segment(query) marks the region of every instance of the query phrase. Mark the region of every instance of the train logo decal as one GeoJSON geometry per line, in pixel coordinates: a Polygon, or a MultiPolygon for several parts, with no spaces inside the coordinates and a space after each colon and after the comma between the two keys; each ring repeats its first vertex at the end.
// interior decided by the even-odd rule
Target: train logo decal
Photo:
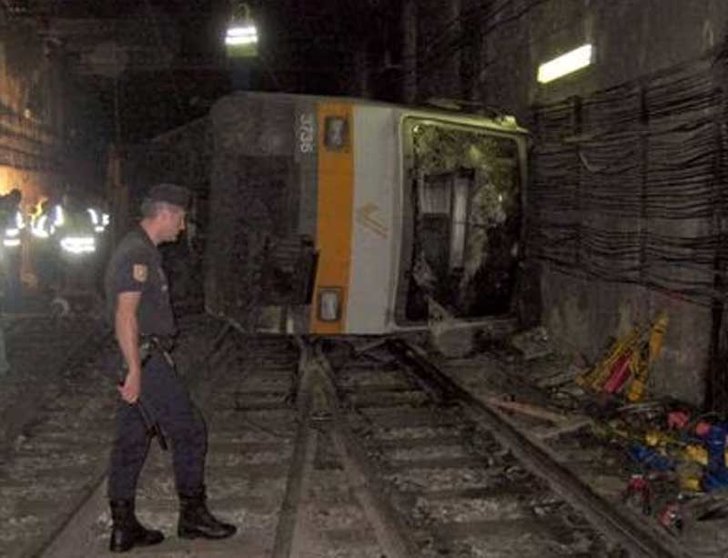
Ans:
{"type": "Polygon", "coordinates": [[[363,227],[377,235],[385,239],[389,236],[389,228],[375,215],[379,212],[380,208],[377,204],[372,203],[368,203],[356,209],[356,222],[363,227]]]}

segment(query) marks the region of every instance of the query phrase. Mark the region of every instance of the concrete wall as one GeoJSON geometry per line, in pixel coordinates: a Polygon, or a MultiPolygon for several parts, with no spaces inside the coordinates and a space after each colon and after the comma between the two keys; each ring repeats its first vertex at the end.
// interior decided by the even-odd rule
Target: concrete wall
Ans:
{"type": "MultiPolygon", "coordinates": [[[[727,30],[728,2],[717,0],[556,0],[541,2],[518,0],[508,3],[459,0],[450,4],[458,6],[464,19],[459,25],[470,32],[462,39],[460,53],[477,51],[479,55],[461,69],[461,89],[475,99],[515,114],[521,122],[533,127],[538,108],[578,96],[583,98],[629,82],[639,83],[650,75],[686,63],[689,73],[691,62],[720,44],[727,30]],[[594,65],[551,84],[539,85],[536,80],[538,65],[589,41],[596,50],[594,65]]],[[[625,333],[632,324],[649,322],[659,310],[667,310],[671,318],[663,354],[651,381],[654,394],[675,396],[698,404],[704,400],[706,371],[709,365],[712,318],[709,303],[696,303],[668,290],[640,285],[639,278],[633,283],[618,280],[604,281],[587,272],[564,273],[561,268],[547,261],[538,261],[541,271],[542,319],[561,348],[596,359],[608,344],[610,337],[625,333]]],[[[571,209],[570,224],[637,233],[648,227],[654,232],[693,239],[710,228],[710,219],[654,221],[644,224],[644,215],[632,219],[593,207],[571,209]]],[[[442,82],[447,70],[420,68],[418,85],[421,100],[434,91],[445,88],[442,82]]],[[[677,263],[666,271],[674,277],[694,278],[706,275],[706,270],[694,271],[677,263]]],[[[422,9],[420,16],[431,18],[419,27],[434,36],[432,14],[422,9]]],[[[588,172],[576,177],[574,188],[591,188],[588,172]]],[[[452,55],[443,57],[440,63],[460,67],[463,60],[452,55]]],[[[544,182],[536,163],[533,182],[544,182]]],[[[562,186],[550,180],[544,186],[562,186]]],[[[693,116],[676,114],[677,119],[693,116]]],[[[637,131],[631,140],[640,140],[637,131]]],[[[570,129],[572,136],[580,130],[570,129]]]]}
{"type": "Polygon", "coordinates": [[[728,23],[728,3],[721,0],[550,0],[528,9],[533,0],[521,0],[510,3],[511,8],[486,21],[487,26],[495,26],[482,41],[482,68],[478,77],[481,99],[515,114],[525,121],[533,104],[553,102],[573,95],[580,95],[614,86],[695,58],[721,42],[728,23]],[[591,42],[596,48],[595,65],[575,75],[547,85],[539,85],[536,81],[538,65],[586,42],[591,42]]]}

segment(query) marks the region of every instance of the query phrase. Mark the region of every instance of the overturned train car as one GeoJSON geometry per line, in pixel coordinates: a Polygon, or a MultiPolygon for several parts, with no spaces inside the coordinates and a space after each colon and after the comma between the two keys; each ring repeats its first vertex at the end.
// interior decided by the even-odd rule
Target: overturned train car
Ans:
{"type": "Polygon", "coordinates": [[[446,324],[450,326],[487,326],[512,315],[521,237],[526,135],[511,118],[489,118],[446,111],[415,109],[360,100],[264,93],[239,93],[220,100],[211,112],[213,147],[209,229],[206,235],[204,291],[208,310],[237,320],[251,330],[322,334],[379,334],[446,324]]]}

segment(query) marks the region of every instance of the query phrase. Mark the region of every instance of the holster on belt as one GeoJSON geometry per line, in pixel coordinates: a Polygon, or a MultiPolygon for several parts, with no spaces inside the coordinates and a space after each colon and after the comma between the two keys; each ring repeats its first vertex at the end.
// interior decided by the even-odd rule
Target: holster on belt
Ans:
{"type": "Polygon", "coordinates": [[[140,344],[140,356],[142,365],[150,358],[152,353],[156,351],[162,354],[169,366],[174,368],[175,364],[171,354],[174,347],[174,339],[170,337],[166,337],[153,335],[142,336],[140,344]]]}

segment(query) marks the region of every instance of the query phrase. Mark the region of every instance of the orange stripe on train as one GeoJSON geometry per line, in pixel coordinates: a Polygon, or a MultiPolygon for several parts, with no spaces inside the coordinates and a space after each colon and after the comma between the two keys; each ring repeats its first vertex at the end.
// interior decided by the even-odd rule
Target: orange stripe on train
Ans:
{"type": "Polygon", "coordinates": [[[319,258],[316,282],[316,295],[313,301],[311,320],[311,332],[323,334],[334,334],[343,332],[346,316],[346,307],[351,261],[352,227],[354,188],[353,113],[351,104],[335,103],[319,103],[318,108],[318,180],[317,247],[319,251],[319,258]],[[341,310],[339,319],[334,322],[326,322],[319,319],[318,296],[319,290],[333,287],[341,289],[341,310]]]}

